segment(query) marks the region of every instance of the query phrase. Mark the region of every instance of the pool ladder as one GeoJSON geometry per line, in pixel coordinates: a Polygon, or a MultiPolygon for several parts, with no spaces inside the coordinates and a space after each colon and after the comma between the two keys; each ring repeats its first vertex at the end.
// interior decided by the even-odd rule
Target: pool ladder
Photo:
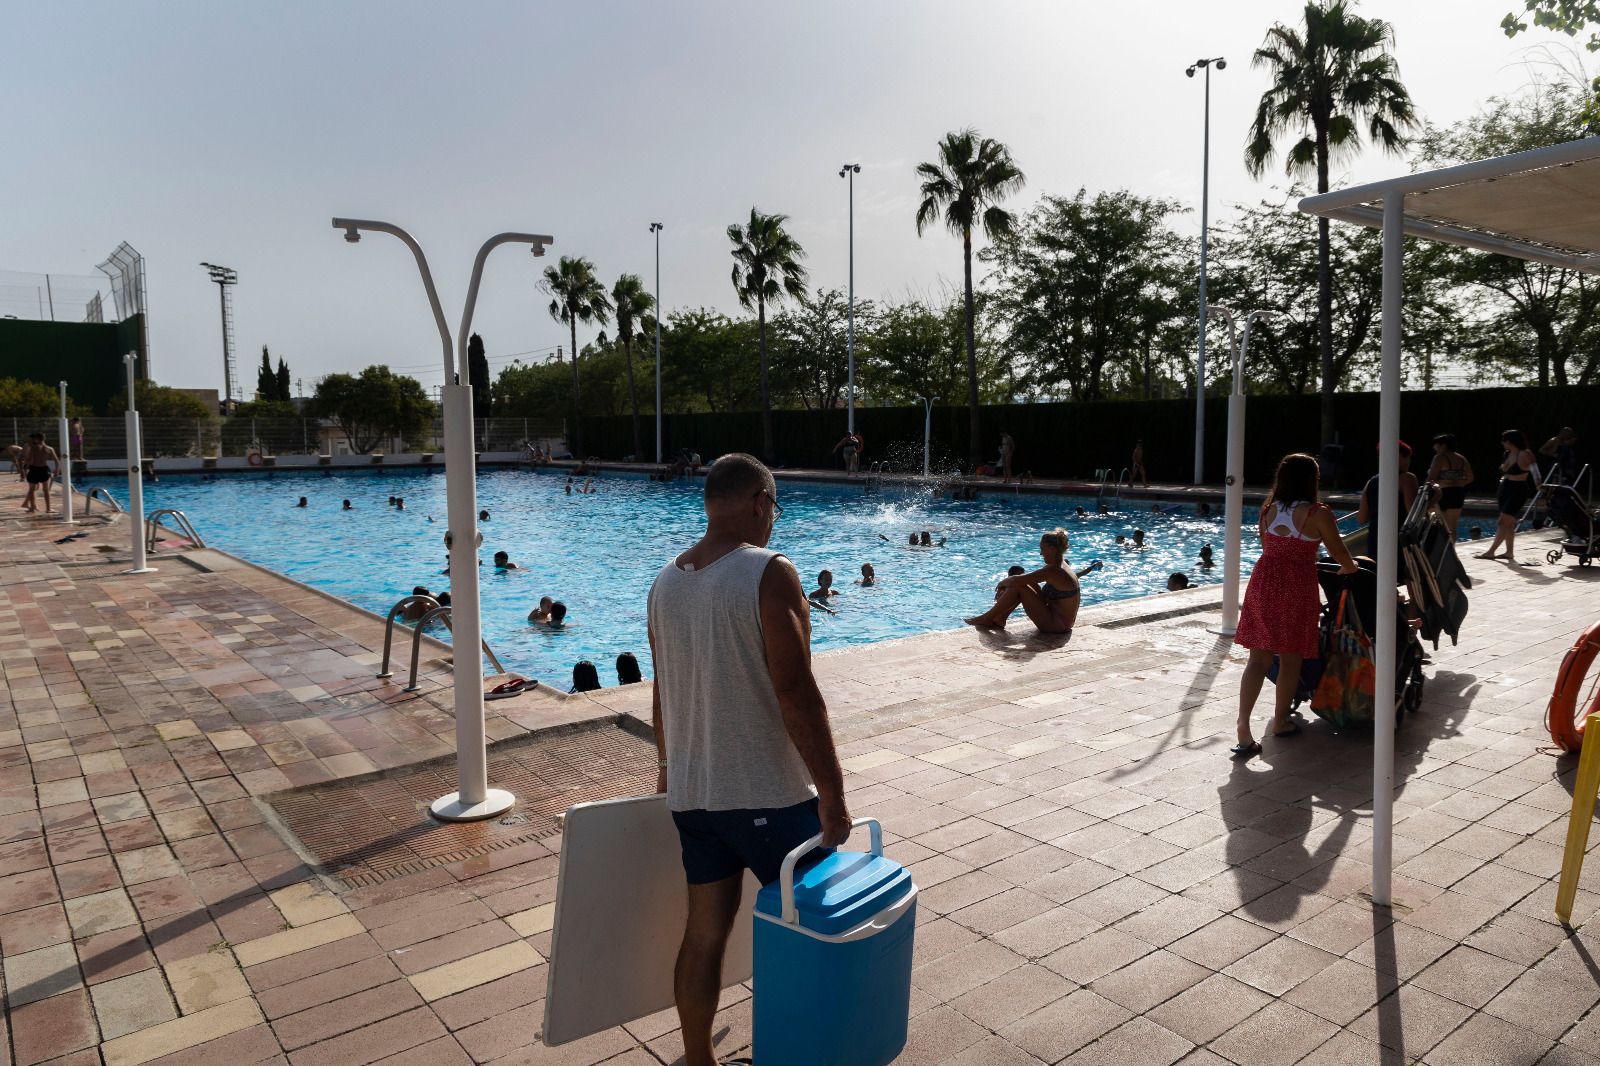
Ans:
{"type": "MultiPolygon", "coordinates": [[[[389,611],[385,621],[384,647],[381,666],[376,678],[385,679],[392,677],[390,666],[394,624],[396,618],[402,611],[414,606],[426,607],[425,613],[418,619],[413,635],[413,642],[408,683],[403,690],[411,693],[418,689],[417,681],[419,668],[422,633],[429,623],[437,618],[443,622],[447,629],[451,629],[450,617],[451,607],[440,605],[437,599],[431,596],[414,594],[402,598],[389,611]]],[[[481,640],[482,649],[493,664],[497,673],[505,673],[504,669],[497,657],[485,640],[481,640]]]]}
{"type": "Polygon", "coordinates": [[[178,533],[188,539],[194,548],[206,548],[204,542],[185,513],[181,510],[170,508],[164,508],[151,512],[146,521],[146,551],[155,551],[159,532],[172,532],[161,524],[161,518],[171,515],[178,527],[178,533]]]}
{"type": "MultiPolygon", "coordinates": [[[[1119,500],[1125,483],[1131,485],[1130,470],[1125,467],[1121,471],[1113,485],[1111,498],[1119,500]]],[[[1099,472],[1100,479],[1097,502],[1103,502],[1106,498],[1107,485],[1113,468],[1102,468],[1099,472]]]]}
{"type": "Polygon", "coordinates": [[[875,461],[869,467],[868,476],[865,483],[865,494],[870,494],[881,492],[884,475],[892,476],[894,471],[892,463],[885,461],[875,461]]]}
{"type": "Polygon", "coordinates": [[[103,500],[113,513],[125,513],[118,501],[104,487],[94,486],[85,491],[84,512],[87,516],[91,509],[93,501],[97,498],[103,500]]]}

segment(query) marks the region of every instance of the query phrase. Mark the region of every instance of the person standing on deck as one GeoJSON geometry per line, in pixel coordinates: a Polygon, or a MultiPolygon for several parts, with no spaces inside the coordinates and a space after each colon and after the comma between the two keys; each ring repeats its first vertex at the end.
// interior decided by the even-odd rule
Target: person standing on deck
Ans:
{"type": "Polygon", "coordinates": [[[1138,478],[1144,488],[1148,489],[1149,485],[1148,476],[1144,463],[1144,456],[1142,438],[1135,442],[1130,461],[1130,485],[1134,478],[1138,478]]]}
{"type": "Polygon", "coordinates": [[[660,760],[658,782],[679,833],[688,891],[688,918],[675,970],[674,996],[682,1028],[686,1066],[716,1066],[712,1037],[726,943],[741,901],[743,872],[749,868],[764,885],[776,880],[785,854],[819,833],[824,849],[841,845],[851,832],[841,772],[824,701],[811,670],[808,606],[796,569],[787,558],[766,548],[780,510],[772,473],[748,454],[734,453],[719,458],[704,477],[705,535],[661,570],[648,595],[648,632],[656,670],[652,719],[660,760]]]}
{"type": "Polygon", "coordinates": [[[60,462],[57,452],[47,444],[43,433],[37,432],[31,435],[21,454],[20,463],[24,470],[28,488],[23,507],[30,512],[38,510],[35,501],[36,491],[42,488],[45,513],[51,512],[50,488],[54,475],[49,464],[54,463],[59,474],[60,462]]]}

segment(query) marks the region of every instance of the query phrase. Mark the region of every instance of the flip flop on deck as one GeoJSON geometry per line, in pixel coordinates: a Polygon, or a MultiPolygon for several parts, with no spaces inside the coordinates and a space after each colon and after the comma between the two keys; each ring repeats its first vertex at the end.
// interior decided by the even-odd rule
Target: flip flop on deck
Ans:
{"type": "Polygon", "coordinates": [[[493,687],[483,696],[486,701],[505,699],[519,695],[536,687],[538,683],[536,679],[514,678],[493,687]]]}

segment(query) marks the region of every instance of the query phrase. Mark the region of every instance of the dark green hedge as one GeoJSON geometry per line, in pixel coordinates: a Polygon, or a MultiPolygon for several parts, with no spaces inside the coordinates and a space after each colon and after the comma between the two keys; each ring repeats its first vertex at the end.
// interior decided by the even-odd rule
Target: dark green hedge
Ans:
{"type": "MultiPolygon", "coordinates": [[[[994,457],[1001,431],[1009,431],[1017,442],[1015,466],[1039,476],[1090,479],[1098,467],[1126,467],[1136,437],[1144,440],[1146,466],[1155,481],[1188,483],[1193,475],[1194,404],[1186,400],[993,405],[982,409],[983,454],[994,457]]],[[[1565,424],[1577,428],[1583,457],[1600,456],[1587,447],[1594,412],[1600,412],[1600,386],[1560,388],[1502,388],[1404,393],[1400,434],[1418,450],[1414,470],[1425,472],[1433,434],[1453,431],[1477,475],[1474,491],[1490,493],[1498,477],[1499,433],[1508,427],[1524,430],[1535,448],[1565,424]]],[[[1317,452],[1319,399],[1315,396],[1259,396],[1247,400],[1246,481],[1255,486],[1269,481],[1280,455],[1297,450],[1317,452]]],[[[760,452],[760,412],[667,415],[663,429],[666,453],[688,446],[708,459],[730,451],[760,452]]],[[[833,447],[846,431],[845,411],[779,410],[773,414],[778,464],[801,467],[839,466],[833,447]]],[[[867,442],[867,460],[891,458],[897,470],[921,470],[924,412],[911,408],[859,408],[856,423],[867,442]]],[[[1357,487],[1375,471],[1379,395],[1372,392],[1336,396],[1336,424],[1346,452],[1338,487],[1357,487]]],[[[965,407],[936,407],[931,431],[936,468],[948,469],[965,459],[968,421],[965,407]]],[[[633,450],[628,417],[591,417],[584,420],[585,447],[592,455],[619,460],[633,450]]],[[[1226,442],[1226,397],[1208,399],[1206,421],[1206,472],[1208,483],[1222,481],[1226,442]]],[[[653,442],[653,422],[644,436],[653,442]]]]}

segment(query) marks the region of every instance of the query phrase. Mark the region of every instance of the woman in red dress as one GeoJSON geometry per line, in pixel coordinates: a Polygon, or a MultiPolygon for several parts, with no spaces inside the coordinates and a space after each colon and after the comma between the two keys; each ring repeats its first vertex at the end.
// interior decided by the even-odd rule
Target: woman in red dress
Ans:
{"type": "Polygon", "coordinates": [[[1358,570],[1341,538],[1332,511],[1319,501],[1319,471],[1315,458],[1297,452],[1283,457],[1277,468],[1273,489],[1262,505],[1259,526],[1263,550],[1249,580],[1234,641],[1251,652],[1241,682],[1235,757],[1247,757],[1262,751],[1251,732],[1250,716],[1275,655],[1279,662],[1272,733],[1284,737],[1300,731],[1288,715],[1304,658],[1317,656],[1320,600],[1316,569],[1318,547],[1324,544],[1344,575],[1358,570]]]}

